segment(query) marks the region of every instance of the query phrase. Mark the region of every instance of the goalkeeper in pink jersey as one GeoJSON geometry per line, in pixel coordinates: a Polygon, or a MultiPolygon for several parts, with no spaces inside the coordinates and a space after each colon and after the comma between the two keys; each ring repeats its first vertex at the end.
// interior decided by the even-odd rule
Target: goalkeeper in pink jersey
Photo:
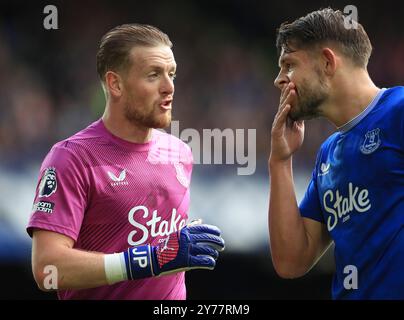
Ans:
{"type": "Polygon", "coordinates": [[[43,290],[50,289],[46,284],[49,270],[57,270],[57,279],[52,288],[58,290],[59,299],[186,299],[184,272],[191,269],[214,269],[220,251],[224,250],[224,242],[217,227],[199,223],[187,224],[190,198],[190,182],[193,162],[190,148],[180,140],[155,129],[167,127],[170,123],[176,70],[176,64],[168,36],[156,28],[148,25],[132,24],[119,26],[111,30],[102,38],[97,55],[97,69],[106,97],[106,107],[102,118],[71,137],[54,145],[43,162],[32,212],[27,229],[33,240],[32,251],[32,269],[37,284],[43,290]]]}

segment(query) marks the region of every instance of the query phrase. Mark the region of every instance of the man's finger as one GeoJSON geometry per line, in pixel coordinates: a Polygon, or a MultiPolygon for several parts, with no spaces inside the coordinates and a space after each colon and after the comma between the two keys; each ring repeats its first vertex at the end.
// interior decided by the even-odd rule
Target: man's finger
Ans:
{"type": "Polygon", "coordinates": [[[291,106],[290,104],[286,104],[282,110],[280,111],[278,119],[278,122],[282,124],[286,123],[287,117],[289,112],[291,108],[291,106]]]}
{"type": "Polygon", "coordinates": [[[294,89],[290,89],[289,91],[288,89],[288,93],[287,95],[280,106],[279,109],[283,109],[283,108],[286,104],[290,104],[292,99],[295,94],[295,93],[294,89]]]}
{"type": "Polygon", "coordinates": [[[281,93],[280,102],[280,104],[284,104],[290,92],[290,91],[295,89],[295,87],[293,83],[289,83],[286,87],[281,93]]]}
{"type": "Polygon", "coordinates": [[[289,86],[287,86],[281,93],[280,101],[280,105],[284,104],[284,102],[285,102],[290,90],[289,86]]]}
{"type": "Polygon", "coordinates": [[[273,124],[273,129],[276,130],[280,129],[282,126],[286,124],[287,116],[289,112],[291,107],[290,104],[286,104],[282,109],[280,109],[275,117],[273,124]]]}

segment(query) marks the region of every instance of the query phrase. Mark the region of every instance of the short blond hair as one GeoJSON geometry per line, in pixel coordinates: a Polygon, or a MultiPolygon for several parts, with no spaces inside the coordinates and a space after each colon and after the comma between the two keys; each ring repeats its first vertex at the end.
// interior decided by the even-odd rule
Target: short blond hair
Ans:
{"type": "Polygon", "coordinates": [[[121,71],[129,68],[131,63],[130,56],[131,49],[136,46],[142,46],[151,47],[163,45],[172,48],[172,43],[167,35],[154,26],[141,24],[125,24],[116,27],[107,32],[101,39],[96,58],[97,72],[101,80],[105,83],[105,74],[109,71],[121,71]]]}

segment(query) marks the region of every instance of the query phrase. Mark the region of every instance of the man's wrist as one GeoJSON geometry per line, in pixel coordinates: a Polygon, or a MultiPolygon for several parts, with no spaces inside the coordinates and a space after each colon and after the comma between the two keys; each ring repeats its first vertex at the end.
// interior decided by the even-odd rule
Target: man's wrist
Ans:
{"type": "Polygon", "coordinates": [[[277,160],[273,158],[270,157],[268,160],[268,166],[270,170],[280,168],[291,168],[292,162],[292,157],[288,158],[290,159],[282,160],[277,160]]]}
{"type": "Polygon", "coordinates": [[[155,270],[153,270],[153,257],[152,259],[153,251],[153,247],[149,245],[141,245],[143,246],[132,247],[127,250],[123,253],[127,274],[127,278],[130,280],[145,278],[155,276],[156,274],[155,270]]]}
{"type": "Polygon", "coordinates": [[[123,281],[128,280],[126,266],[125,267],[125,262],[124,253],[116,253],[112,254],[105,254],[104,257],[104,265],[107,282],[110,285],[123,281]]]}
{"type": "Polygon", "coordinates": [[[159,270],[154,270],[156,259],[153,259],[153,247],[149,245],[141,245],[143,246],[132,247],[121,253],[107,254],[104,255],[104,264],[106,279],[108,284],[111,285],[118,282],[128,280],[133,280],[151,277],[158,275],[155,273],[159,270]]]}

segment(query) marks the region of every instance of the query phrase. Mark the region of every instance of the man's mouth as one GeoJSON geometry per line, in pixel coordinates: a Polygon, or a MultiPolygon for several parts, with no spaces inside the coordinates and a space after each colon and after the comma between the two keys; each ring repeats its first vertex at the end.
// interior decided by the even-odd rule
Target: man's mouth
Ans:
{"type": "Polygon", "coordinates": [[[171,110],[172,108],[172,103],[173,99],[167,99],[163,100],[160,104],[160,108],[161,107],[166,110],[171,110]]]}

